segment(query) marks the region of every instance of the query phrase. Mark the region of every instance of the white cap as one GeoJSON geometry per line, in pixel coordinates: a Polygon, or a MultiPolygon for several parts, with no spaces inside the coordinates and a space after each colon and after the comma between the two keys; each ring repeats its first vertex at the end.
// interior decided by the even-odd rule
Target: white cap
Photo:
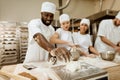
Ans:
{"type": "Polygon", "coordinates": [[[90,24],[90,20],[85,18],[83,18],[80,23],[80,25],[83,24],[87,24],[89,28],[90,24]]]}
{"type": "Polygon", "coordinates": [[[120,19],[120,11],[119,11],[116,16],[117,19],[120,19]]]}
{"type": "Polygon", "coordinates": [[[41,8],[41,12],[49,12],[55,14],[56,9],[56,5],[50,2],[43,2],[41,8]]]}
{"type": "Polygon", "coordinates": [[[69,15],[65,14],[62,14],[59,18],[60,23],[67,21],[70,21],[70,19],[69,15]]]}

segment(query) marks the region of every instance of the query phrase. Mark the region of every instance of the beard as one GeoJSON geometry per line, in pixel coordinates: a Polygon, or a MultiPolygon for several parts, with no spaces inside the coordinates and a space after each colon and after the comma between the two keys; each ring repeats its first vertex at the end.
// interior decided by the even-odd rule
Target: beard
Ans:
{"type": "Polygon", "coordinates": [[[54,20],[46,20],[42,18],[43,19],[41,19],[43,23],[47,26],[49,26],[52,22],[54,20]]]}
{"type": "Polygon", "coordinates": [[[120,27],[120,24],[117,23],[117,21],[114,21],[114,25],[118,27],[119,25],[120,27]]]}

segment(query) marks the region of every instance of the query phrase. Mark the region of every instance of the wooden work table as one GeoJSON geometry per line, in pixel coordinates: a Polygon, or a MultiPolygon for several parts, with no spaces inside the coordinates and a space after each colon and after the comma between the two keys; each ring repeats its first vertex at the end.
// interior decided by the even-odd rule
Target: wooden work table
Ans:
{"type": "MultiPolygon", "coordinates": [[[[117,61],[117,64],[115,62],[113,63],[113,62],[106,61],[104,64],[101,62],[101,59],[100,60],[98,58],[96,62],[94,59],[91,58],[90,60],[89,58],[82,58],[80,60],[85,61],[85,62],[89,62],[90,64],[92,64],[92,65],[94,64],[97,67],[99,66],[101,68],[107,71],[109,75],[109,80],[119,80],[120,79],[120,65],[119,64],[120,64],[120,62],[119,61],[117,61]],[[90,62],[91,61],[91,62],[90,62]],[[114,63],[115,63],[115,64],[114,63]],[[103,66],[102,66],[103,65],[103,66]]],[[[22,65],[22,64],[17,64],[17,65],[9,65],[9,66],[3,66],[1,70],[7,71],[7,72],[14,73],[17,66],[18,67],[18,65],[22,65]]],[[[45,67],[49,67],[45,65],[45,67]]],[[[104,62],[104,61],[103,61],[104,62]]]]}
{"type": "Polygon", "coordinates": [[[109,79],[112,80],[120,80],[120,59],[120,54],[118,57],[118,54],[113,62],[117,63],[118,64],[119,64],[118,66],[108,67],[110,68],[105,68],[106,72],[107,70],[109,74],[109,79]]]}
{"type": "Polygon", "coordinates": [[[120,80],[120,65],[116,66],[104,69],[108,72],[109,76],[109,79],[112,80],[120,80]]]}

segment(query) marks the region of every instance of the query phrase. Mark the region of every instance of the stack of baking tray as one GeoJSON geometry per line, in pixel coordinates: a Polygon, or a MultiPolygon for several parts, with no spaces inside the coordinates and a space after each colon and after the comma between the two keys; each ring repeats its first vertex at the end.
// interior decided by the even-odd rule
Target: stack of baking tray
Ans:
{"type": "Polygon", "coordinates": [[[20,35],[19,43],[20,45],[20,62],[22,63],[24,61],[27,49],[28,45],[28,28],[26,26],[28,25],[23,25],[19,27],[20,35]]]}
{"type": "Polygon", "coordinates": [[[4,26],[0,26],[0,44],[3,51],[3,52],[0,53],[1,59],[0,57],[1,61],[0,59],[2,65],[9,64],[17,63],[18,61],[18,48],[19,50],[18,43],[18,39],[16,35],[17,34],[16,30],[17,28],[15,23],[11,23],[7,22],[8,23],[0,23],[4,26]]]}

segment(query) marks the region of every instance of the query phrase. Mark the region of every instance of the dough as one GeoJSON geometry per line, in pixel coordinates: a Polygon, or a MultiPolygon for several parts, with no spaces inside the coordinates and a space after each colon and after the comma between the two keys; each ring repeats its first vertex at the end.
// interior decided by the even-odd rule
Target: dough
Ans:
{"type": "Polygon", "coordinates": [[[81,68],[80,62],[76,61],[72,61],[70,62],[66,65],[66,69],[72,72],[74,72],[80,70],[81,68]]]}

